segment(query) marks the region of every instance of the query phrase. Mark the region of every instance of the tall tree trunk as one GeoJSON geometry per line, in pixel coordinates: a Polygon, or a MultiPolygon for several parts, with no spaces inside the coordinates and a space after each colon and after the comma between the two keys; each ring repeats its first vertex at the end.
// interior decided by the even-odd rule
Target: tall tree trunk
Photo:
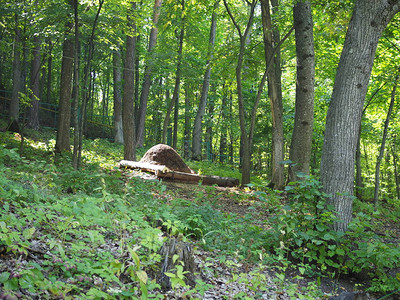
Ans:
{"type": "Polygon", "coordinates": [[[180,109],[179,101],[179,90],[178,92],[178,96],[172,98],[176,99],[175,100],[174,107],[174,113],[173,132],[173,140],[172,147],[175,149],[177,149],[178,134],[178,130],[179,112],[179,107],[180,109]]]}
{"type": "MultiPolygon", "coordinates": [[[[163,125],[162,138],[161,140],[164,145],[167,141],[167,133],[170,119],[170,115],[174,106],[174,101],[171,99],[169,102],[168,106],[164,120],[163,125]]],[[[170,93],[169,89],[167,89],[165,99],[167,103],[170,97],[170,93]]]]}
{"type": "Polygon", "coordinates": [[[202,124],[202,120],[205,112],[208,94],[209,88],[214,47],[215,45],[216,31],[217,11],[219,4],[219,0],[216,0],[214,4],[211,22],[208,50],[208,59],[206,65],[206,70],[204,76],[203,83],[199,105],[196,115],[193,128],[192,143],[192,159],[197,160],[201,160],[201,144],[202,124]]]}
{"type": "MultiPolygon", "coordinates": [[[[206,125],[206,141],[208,145],[207,149],[208,149],[207,155],[207,159],[213,161],[214,159],[213,155],[214,151],[213,142],[213,131],[214,115],[214,111],[215,105],[213,100],[209,101],[208,110],[208,121],[206,125]]],[[[215,87],[213,84],[213,92],[215,92],[215,87]]]]}
{"type": "Polygon", "coordinates": [[[123,137],[122,116],[122,99],[121,90],[122,86],[121,67],[121,56],[119,48],[120,48],[118,44],[118,50],[113,51],[113,85],[114,107],[114,138],[115,142],[123,144],[123,137]]]}
{"type": "Polygon", "coordinates": [[[33,42],[35,46],[32,52],[33,59],[32,60],[30,74],[30,84],[32,92],[31,97],[31,104],[29,116],[28,127],[39,131],[40,124],[39,126],[39,108],[40,86],[40,66],[41,62],[40,53],[40,48],[41,50],[40,44],[41,42],[38,36],[35,36],[33,42]]]}
{"type": "Polygon", "coordinates": [[[360,127],[357,140],[356,151],[356,163],[355,161],[356,167],[355,190],[356,196],[358,199],[362,199],[362,190],[364,186],[362,177],[361,158],[361,125],[360,127]]]}
{"type": "Polygon", "coordinates": [[[241,166],[242,170],[242,180],[241,184],[244,185],[250,183],[251,155],[251,148],[250,141],[246,127],[246,123],[244,101],[242,86],[242,68],[243,64],[246,41],[249,35],[251,27],[253,23],[255,6],[257,1],[253,0],[250,7],[250,13],[246,28],[243,34],[241,30],[232,14],[226,1],[224,0],[224,4],[232,21],[238,32],[240,40],[240,46],[237,64],[235,72],[236,76],[236,84],[238,100],[240,128],[241,132],[242,150],[243,155],[242,160],[241,166]]]}
{"type": "Polygon", "coordinates": [[[21,91],[21,78],[22,74],[21,57],[22,50],[21,31],[19,27],[18,21],[18,17],[16,14],[15,18],[16,24],[13,53],[14,54],[13,63],[13,86],[10,106],[9,111],[9,115],[11,120],[16,120],[18,123],[19,113],[20,113],[19,94],[21,91]]]}
{"type": "MultiPolygon", "coordinates": [[[[161,109],[154,109],[153,115],[154,123],[153,121],[153,126],[155,126],[155,130],[153,131],[154,135],[154,143],[161,143],[162,139],[162,113],[161,109]]],[[[156,98],[163,103],[162,98],[163,100],[163,89],[161,88],[163,83],[163,79],[161,76],[159,79],[159,87],[157,90],[156,94],[156,98]]],[[[158,108],[159,104],[160,103],[155,102],[158,108]]]]}
{"type": "Polygon", "coordinates": [[[89,78],[91,71],[91,63],[93,55],[94,49],[94,44],[95,32],[99,15],[103,4],[105,0],[99,0],[99,5],[93,24],[90,37],[88,43],[88,52],[87,59],[84,71],[83,90],[81,110],[81,114],[78,126],[78,130],[75,131],[74,142],[74,154],[73,158],[74,162],[76,161],[76,168],[79,169],[81,164],[82,147],[83,139],[84,126],[86,122],[86,116],[87,104],[89,100],[90,92],[90,83],[89,78]],[[77,146],[77,154],[75,149],[77,146]],[[78,156],[75,159],[75,154],[78,156]]]}
{"type": "Polygon", "coordinates": [[[400,199],[400,181],[398,169],[398,157],[396,149],[396,137],[393,137],[392,147],[391,147],[393,159],[394,170],[394,174],[396,186],[396,191],[397,199],[400,199]]]}
{"type": "MultiPolygon", "coordinates": [[[[124,69],[124,83],[123,87],[124,91],[123,95],[122,108],[123,133],[124,145],[124,159],[135,161],[136,159],[136,141],[134,111],[134,85],[135,59],[136,37],[135,35],[136,31],[136,25],[132,23],[132,18],[129,18],[131,32],[126,35],[126,53],[124,69]]],[[[134,12],[136,8],[136,2],[132,2],[132,11],[134,12]]]]}
{"type": "MultiPolygon", "coordinates": [[[[361,140],[362,124],[360,124],[359,133],[358,132],[356,151],[356,171],[355,186],[355,190],[356,196],[358,199],[362,199],[362,190],[364,186],[363,181],[361,163],[361,140]]],[[[379,88],[375,90],[371,97],[369,99],[362,112],[362,117],[364,114],[368,107],[372,102],[372,101],[381,89],[385,86],[387,82],[384,82],[379,88]]],[[[367,168],[368,170],[368,165],[367,168]]]]}
{"type": "Polygon", "coordinates": [[[157,26],[161,10],[162,0],[155,0],[154,4],[153,15],[153,26],[150,33],[148,49],[148,55],[149,59],[146,63],[141,93],[140,99],[140,103],[138,117],[137,140],[137,146],[142,148],[144,140],[145,122],[147,108],[147,104],[151,83],[151,79],[153,67],[153,57],[152,53],[157,41],[158,30],[157,26]]]}
{"type": "Polygon", "coordinates": [[[184,134],[184,158],[188,159],[190,155],[190,141],[189,143],[190,135],[190,95],[190,90],[191,86],[187,81],[185,84],[185,113],[184,134]]]}
{"type": "MultiPolygon", "coordinates": [[[[227,143],[227,126],[222,125],[221,128],[220,140],[219,149],[219,160],[220,162],[224,162],[226,157],[227,143]]],[[[222,109],[221,114],[222,124],[226,124],[227,120],[227,97],[225,89],[225,83],[223,86],[223,91],[224,93],[222,97],[222,109]]]]}
{"type": "Polygon", "coordinates": [[[70,33],[72,28],[72,24],[68,22],[66,26],[66,31],[63,44],[63,49],[61,70],[60,89],[60,94],[58,118],[57,135],[55,149],[55,153],[61,153],[65,151],[70,151],[70,133],[71,113],[71,109],[72,77],[74,66],[74,41],[70,33]]]}
{"type": "MultiPolygon", "coordinates": [[[[172,98],[172,108],[175,107],[174,125],[174,129],[173,142],[172,147],[176,149],[177,143],[177,128],[178,126],[177,121],[178,115],[177,111],[179,102],[179,97],[181,77],[182,51],[183,53],[183,43],[185,31],[185,19],[183,16],[182,21],[181,28],[179,36],[179,44],[177,56],[177,66],[175,80],[175,85],[172,98]]],[[[168,127],[169,119],[165,118],[164,128],[168,127]]],[[[182,3],[182,13],[185,9],[185,2],[186,1],[182,0],[181,5],[182,3]]]]}
{"type": "Polygon", "coordinates": [[[48,50],[47,67],[47,71],[46,90],[46,102],[48,103],[52,103],[51,95],[52,79],[52,74],[53,60],[52,53],[51,55],[53,45],[52,44],[51,40],[49,38],[48,43],[48,50]]]}
{"type": "MultiPolygon", "coordinates": [[[[140,102],[139,95],[140,75],[139,65],[140,59],[140,42],[141,36],[139,32],[138,32],[136,36],[136,40],[135,61],[135,71],[134,80],[135,84],[134,91],[134,110],[135,126],[135,130],[137,130],[138,123],[139,105],[139,100],[140,102]]],[[[136,131],[135,133],[135,138],[136,136],[136,131]]],[[[137,143],[137,141],[134,142],[137,143]]]]}
{"type": "Polygon", "coordinates": [[[375,170],[375,179],[374,200],[374,204],[376,210],[378,206],[379,191],[380,185],[380,167],[382,159],[384,154],[387,136],[391,115],[392,113],[395,100],[398,81],[399,80],[399,76],[400,68],[399,71],[395,79],[394,84],[391,95],[391,99],[389,107],[385,121],[381,145],[378,157],[377,158],[375,170]]]}
{"type": "Polygon", "coordinates": [[[230,125],[228,130],[230,139],[229,140],[229,161],[232,165],[234,162],[234,136],[233,127],[234,129],[233,122],[233,97],[232,92],[230,92],[229,99],[229,115],[230,125]]]}
{"type": "Polygon", "coordinates": [[[297,65],[296,88],[295,118],[291,144],[290,151],[290,159],[292,162],[289,167],[289,181],[296,181],[302,178],[297,176],[298,172],[309,176],[314,116],[314,87],[315,65],[314,45],[313,34],[313,24],[311,8],[311,4],[308,0],[307,2],[297,1],[293,8],[293,12],[295,31],[297,65]]]}
{"type": "MultiPolygon", "coordinates": [[[[283,122],[283,108],[282,97],[281,78],[280,55],[280,50],[274,51],[274,47],[278,47],[280,40],[280,36],[279,31],[272,21],[270,10],[269,0],[261,0],[263,15],[264,39],[267,62],[271,61],[273,62],[271,67],[267,74],[268,76],[268,93],[270,101],[272,116],[272,178],[269,187],[276,189],[281,189],[284,185],[284,166],[282,162],[284,159],[284,145],[283,122]]],[[[271,0],[272,8],[276,9],[278,5],[278,0],[271,0]]]]}
{"type": "Polygon", "coordinates": [[[73,108],[74,130],[74,136],[73,159],[73,166],[76,171],[79,167],[78,162],[78,141],[80,128],[79,119],[79,79],[80,81],[79,72],[79,64],[80,66],[79,60],[80,54],[79,31],[78,8],[78,0],[73,0],[74,16],[74,42],[75,46],[74,53],[74,72],[73,99],[73,108]]]}
{"type": "Polygon", "coordinates": [[[339,231],[346,231],[349,223],[352,219],[352,207],[353,199],[355,151],[365,96],[367,91],[377,45],[383,31],[391,19],[400,9],[400,1],[357,0],[355,4],[352,17],[349,25],[337,71],[331,100],[327,115],[324,143],[321,161],[321,179],[325,192],[331,195],[327,204],[332,204],[336,210],[339,221],[334,224],[334,230],[339,231]]]}

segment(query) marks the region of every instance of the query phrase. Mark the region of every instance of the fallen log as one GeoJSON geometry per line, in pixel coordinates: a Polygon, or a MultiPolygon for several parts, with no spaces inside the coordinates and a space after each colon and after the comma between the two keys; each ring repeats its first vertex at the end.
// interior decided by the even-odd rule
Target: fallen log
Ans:
{"type": "Polygon", "coordinates": [[[183,181],[196,182],[200,181],[204,184],[212,185],[215,184],[219,186],[229,187],[238,186],[239,184],[239,180],[235,178],[225,177],[206,175],[201,175],[197,174],[174,171],[163,165],[158,165],[147,163],[138,162],[132,161],[123,160],[119,162],[120,168],[139,169],[143,171],[154,173],[158,178],[162,179],[167,178],[167,179],[183,181]]]}
{"type": "Polygon", "coordinates": [[[119,164],[120,168],[139,169],[144,171],[153,173],[157,175],[159,173],[171,172],[173,170],[171,170],[167,167],[164,165],[157,165],[149,163],[133,161],[123,160],[121,160],[119,164]]]}

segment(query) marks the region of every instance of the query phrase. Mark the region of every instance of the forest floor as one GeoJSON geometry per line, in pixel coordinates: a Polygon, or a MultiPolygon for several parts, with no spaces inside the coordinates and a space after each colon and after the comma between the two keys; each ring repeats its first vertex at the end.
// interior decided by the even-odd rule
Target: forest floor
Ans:
{"type": "MultiPolygon", "coordinates": [[[[227,266],[218,259],[220,252],[208,252],[200,248],[196,248],[196,260],[200,268],[205,266],[205,258],[208,258],[207,269],[212,268],[214,274],[208,278],[207,271],[202,271],[202,277],[214,287],[206,291],[202,299],[234,299],[237,294],[242,292],[251,299],[312,299],[316,296],[310,297],[305,291],[301,296],[300,287],[307,291],[307,286],[318,287],[321,292],[321,299],[332,299],[346,292],[362,295],[359,299],[380,299],[381,295],[362,292],[369,285],[365,278],[357,278],[347,275],[335,278],[324,277],[320,278],[305,277],[300,274],[297,267],[285,269],[285,278],[287,286],[293,285],[296,290],[296,297],[286,293],[279,283],[280,270],[264,266],[261,271],[257,263],[246,261],[236,261],[236,266],[227,266]],[[235,273],[246,274],[250,279],[252,272],[265,275],[269,284],[269,292],[258,293],[245,285],[246,280],[232,281],[235,273]]],[[[212,199],[213,205],[220,212],[233,215],[237,218],[244,218],[250,215],[254,225],[268,230],[264,221],[271,216],[262,208],[263,204],[259,203],[260,209],[255,209],[258,205],[257,197],[252,196],[252,191],[235,187],[219,187],[215,186],[211,189],[199,184],[168,180],[163,182],[169,192],[154,196],[161,198],[171,198],[162,200],[167,202],[173,199],[179,198],[191,201],[195,201],[199,204],[204,204],[212,199]],[[199,195],[204,195],[203,199],[199,199],[199,195]],[[246,193],[247,197],[240,197],[246,193]]],[[[395,242],[400,243],[400,224],[386,223],[382,229],[382,235],[390,229],[392,237],[397,237],[395,242]]],[[[157,180],[156,176],[139,172],[135,175],[145,179],[157,180]]],[[[171,291],[167,299],[183,299],[174,295],[175,291],[171,291]]],[[[386,299],[398,299],[395,297],[386,299]]]]}
{"type": "MultiPolygon", "coordinates": [[[[158,181],[155,176],[137,171],[119,169],[117,165],[121,155],[121,146],[101,140],[87,140],[84,166],[79,171],[72,168],[68,157],[54,164],[53,154],[54,144],[53,135],[26,140],[24,158],[16,152],[21,141],[18,135],[0,133],[0,245],[0,299],[147,299],[144,295],[148,292],[151,299],[328,299],[344,292],[363,292],[369,287],[369,279],[338,274],[333,270],[321,268],[321,264],[293,261],[290,256],[296,249],[285,246],[280,234],[289,227],[277,226],[290,203],[290,197],[283,192],[261,189],[262,185],[249,188],[228,188],[171,181],[158,181]],[[192,245],[196,266],[196,287],[191,287],[183,283],[163,292],[157,282],[163,257],[158,253],[164,242],[176,238],[192,245]]],[[[400,241],[400,209],[397,202],[389,203],[381,215],[371,210],[371,204],[357,201],[355,211],[372,217],[373,229],[368,229],[362,222],[360,229],[373,231],[364,244],[373,258],[388,260],[393,264],[382,264],[381,269],[392,273],[395,283],[378,295],[371,293],[362,299],[397,299],[388,297],[379,298],[399,288],[396,278],[400,280],[400,250],[390,248],[398,246],[400,241]],[[373,239],[383,240],[379,244],[373,239]],[[377,249],[369,249],[369,244],[377,249]]],[[[203,173],[227,176],[238,175],[238,169],[212,164],[210,171],[204,164],[196,169],[203,173]]],[[[302,206],[300,211],[289,215],[283,222],[293,221],[298,229],[311,224],[306,217],[311,216],[302,206]],[[298,223],[300,218],[307,223],[298,223]]],[[[316,231],[317,242],[322,242],[321,231],[316,231]]],[[[180,276],[175,267],[173,276],[180,276]]],[[[307,194],[314,200],[316,194],[307,194]]],[[[378,266],[376,260],[371,265],[378,266]]],[[[365,261],[370,264],[369,256],[365,261]]]]}

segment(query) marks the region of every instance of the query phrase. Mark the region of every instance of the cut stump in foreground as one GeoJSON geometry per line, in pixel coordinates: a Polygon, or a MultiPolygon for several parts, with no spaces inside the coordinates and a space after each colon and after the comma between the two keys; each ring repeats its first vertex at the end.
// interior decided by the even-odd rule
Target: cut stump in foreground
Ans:
{"type": "Polygon", "coordinates": [[[119,163],[120,168],[139,169],[143,171],[153,173],[160,179],[165,179],[163,178],[174,180],[192,182],[197,182],[201,181],[202,183],[211,185],[215,184],[219,186],[229,187],[238,186],[239,184],[239,180],[235,178],[215,176],[203,175],[195,174],[184,162],[177,152],[172,148],[166,145],[160,144],[149,149],[139,162],[123,160],[119,163]]]}
{"type": "Polygon", "coordinates": [[[195,265],[193,248],[191,244],[186,242],[181,241],[175,238],[171,238],[170,240],[164,243],[159,252],[162,258],[162,263],[158,281],[164,290],[170,290],[172,286],[170,278],[166,273],[171,273],[176,272],[176,266],[181,264],[182,269],[185,274],[185,283],[194,286],[195,284],[195,273],[198,267],[195,265]]]}

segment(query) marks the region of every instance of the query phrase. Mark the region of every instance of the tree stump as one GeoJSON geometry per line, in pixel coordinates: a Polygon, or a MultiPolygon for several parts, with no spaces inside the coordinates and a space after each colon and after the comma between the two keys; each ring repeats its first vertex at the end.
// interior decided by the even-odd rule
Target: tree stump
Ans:
{"type": "Polygon", "coordinates": [[[183,271],[186,272],[185,277],[185,283],[194,287],[195,283],[195,277],[194,273],[196,270],[196,266],[194,261],[194,257],[192,245],[188,243],[181,241],[176,238],[171,238],[163,245],[159,252],[162,258],[162,263],[160,272],[160,276],[158,281],[161,286],[164,290],[170,290],[172,286],[170,278],[165,274],[166,272],[175,273],[173,270],[176,266],[183,263],[183,271]],[[178,258],[174,261],[174,256],[178,254],[178,258]]]}

